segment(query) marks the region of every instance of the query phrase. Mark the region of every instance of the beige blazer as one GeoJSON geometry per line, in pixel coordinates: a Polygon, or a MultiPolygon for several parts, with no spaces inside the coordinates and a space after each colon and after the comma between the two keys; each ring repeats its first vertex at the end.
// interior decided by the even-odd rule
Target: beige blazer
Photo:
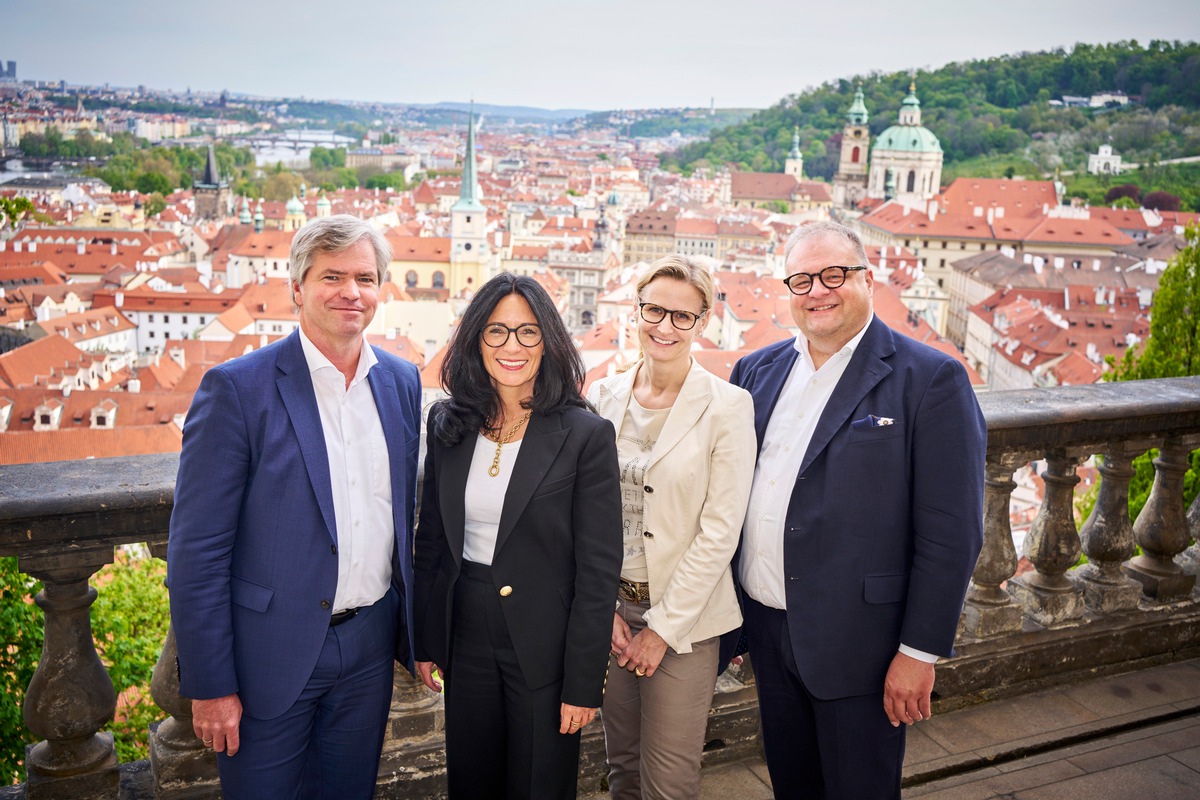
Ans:
{"type": "MultiPolygon", "coordinates": [[[[678,653],[690,653],[692,644],[730,631],[742,623],[729,566],[738,544],[752,482],[757,447],[752,400],[748,392],[712,375],[694,361],[651,455],[644,486],[644,539],[652,608],[644,615],[648,625],[678,653]]],[[[600,415],[611,421],[619,436],[636,375],[644,362],[640,361],[624,373],[594,382],[587,395],[600,415]]]]}

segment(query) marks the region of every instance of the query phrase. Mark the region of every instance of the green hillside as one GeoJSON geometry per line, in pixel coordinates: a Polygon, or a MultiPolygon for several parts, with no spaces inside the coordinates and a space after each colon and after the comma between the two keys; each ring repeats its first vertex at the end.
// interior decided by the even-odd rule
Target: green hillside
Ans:
{"type": "Polygon", "coordinates": [[[949,174],[957,163],[974,159],[1012,161],[1048,173],[1056,168],[1083,169],[1088,154],[1107,141],[1128,161],[1144,163],[1200,154],[1200,43],[1153,41],[1145,47],[1133,41],[1099,45],[1077,44],[1072,48],[951,64],[938,69],[851,76],[784,99],[743,122],[711,132],[708,140],[688,145],[662,159],[665,166],[687,172],[699,166],[734,164],[742,170],[781,171],[791,143],[793,126],[799,126],[806,175],[829,179],[836,171],[841,132],[857,83],[861,80],[873,136],[895,123],[900,105],[914,77],[925,126],[940,138],[949,174]],[[1123,91],[1136,101],[1123,108],[1094,109],[1051,106],[1064,95],[1087,96],[1107,90],[1123,91]]]}

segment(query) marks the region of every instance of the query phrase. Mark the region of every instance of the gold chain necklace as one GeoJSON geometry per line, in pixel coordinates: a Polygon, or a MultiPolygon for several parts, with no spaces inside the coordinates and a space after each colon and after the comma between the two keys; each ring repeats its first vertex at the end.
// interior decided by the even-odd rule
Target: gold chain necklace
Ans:
{"type": "Polygon", "coordinates": [[[531,412],[527,412],[524,416],[513,425],[506,434],[497,440],[497,446],[495,455],[491,466],[488,471],[489,477],[498,477],[500,470],[500,460],[503,445],[509,443],[521,426],[530,419],[531,412]]]}

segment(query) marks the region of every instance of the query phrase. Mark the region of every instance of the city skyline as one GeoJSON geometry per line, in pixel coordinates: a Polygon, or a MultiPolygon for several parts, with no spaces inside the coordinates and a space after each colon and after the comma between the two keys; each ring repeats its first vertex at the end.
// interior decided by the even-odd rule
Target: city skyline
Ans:
{"type": "Polygon", "coordinates": [[[276,7],[212,0],[198,16],[185,7],[151,0],[123,0],[103,6],[74,0],[51,0],[40,5],[2,4],[5,30],[19,35],[0,36],[0,59],[17,61],[19,79],[199,92],[229,91],[247,95],[421,104],[475,100],[485,104],[598,110],[663,107],[765,108],[810,86],[865,73],[940,67],[947,63],[1091,43],[1200,39],[1200,18],[1189,1],[1170,0],[1142,19],[1129,19],[1127,3],[1068,1],[1051,5],[1025,0],[980,7],[917,0],[904,6],[872,0],[858,4],[859,17],[844,19],[845,6],[808,8],[778,0],[756,0],[739,6],[741,26],[722,26],[730,6],[710,0],[698,0],[685,8],[619,0],[600,6],[530,0],[501,8],[475,0],[414,6],[366,0],[354,6],[354,15],[337,16],[307,0],[296,0],[281,13],[276,7]]]}

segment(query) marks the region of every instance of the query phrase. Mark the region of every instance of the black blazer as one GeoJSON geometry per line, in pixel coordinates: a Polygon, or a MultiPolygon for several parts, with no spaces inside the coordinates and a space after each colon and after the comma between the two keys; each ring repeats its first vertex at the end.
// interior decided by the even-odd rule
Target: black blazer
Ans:
{"type": "MultiPolygon", "coordinates": [[[[508,586],[512,592],[501,598],[501,606],[524,679],[531,690],[563,680],[562,702],[583,707],[597,707],[601,704],[611,638],[614,603],[622,560],[620,491],[614,429],[609,422],[582,408],[571,408],[558,413],[531,415],[506,493],[492,566],[495,589],[508,586]]],[[[476,440],[470,435],[451,448],[441,445],[434,432],[440,406],[430,412],[423,493],[415,542],[415,585],[414,614],[416,659],[447,667],[453,621],[453,595],[463,556],[465,488],[476,440]]]]}

